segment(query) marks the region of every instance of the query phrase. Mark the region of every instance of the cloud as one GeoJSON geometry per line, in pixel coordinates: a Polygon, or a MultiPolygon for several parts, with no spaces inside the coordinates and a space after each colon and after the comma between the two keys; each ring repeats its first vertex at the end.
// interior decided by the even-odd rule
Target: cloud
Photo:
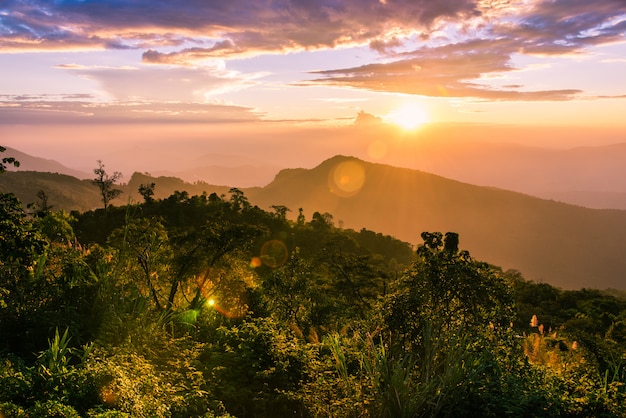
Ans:
{"type": "MultiPolygon", "coordinates": [[[[181,60],[180,56],[187,55],[243,54],[258,51],[278,51],[325,48],[346,44],[367,44],[373,40],[386,37],[390,31],[397,32],[398,28],[409,32],[424,30],[440,18],[454,18],[476,14],[476,7],[471,0],[396,0],[382,3],[378,0],[253,0],[207,1],[201,0],[169,1],[138,0],[130,2],[121,0],[90,2],[75,0],[54,1],[38,0],[27,1],[8,0],[0,8],[0,47],[4,50],[43,50],[89,48],[141,48],[151,44],[156,47],[166,45],[197,44],[192,48],[182,48],[174,53],[160,53],[181,60]],[[212,46],[204,46],[209,41],[212,46]]],[[[153,48],[147,59],[155,58],[157,51],[153,48]]]]}
{"type": "MultiPolygon", "coordinates": [[[[506,7],[496,13],[491,9],[481,9],[481,23],[473,26],[474,35],[460,42],[441,43],[431,47],[421,47],[413,51],[395,55],[395,59],[390,62],[316,72],[326,77],[312,81],[316,83],[354,87],[376,91],[393,92],[438,97],[467,97],[490,100],[569,100],[579,97],[583,91],[576,89],[527,91],[523,85],[510,85],[497,88],[484,83],[491,76],[519,69],[511,65],[511,57],[515,54],[555,55],[580,54],[586,47],[626,40],[626,3],[622,0],[604,0],[597,2],[589,2],[582,0],[531,1],[531,7],[517,9],[506,7]]],[[[387,45],[383,44],[376,49],[384,49],[387,45]]],[[[465,27],[461,27],[461,32],[469,30],[465,27]]]]}
{"type": "Polygon", "coordinates": [[[532,8],[517,16],[517,25],[497,25],[494,30],[494,36],[503,36],[509,39],[515,40],[521,51],[525,53],[548,54],[562,54],[580,51],[584,47],[609,43],[619,41],[626,41],[626,3],[622,0],[604,0],[591,2],[582,0],[555,0],[535,2],[532,8]]]}
{"type": "Polygon", "coordinates": [[[184,65],[190,62],[212,58],[229,56],[230,55],[243,53],[242,49],[235,46],[231,40],[223,40],[216,43],[210,47],[206,48],[197,47],[184,49],[176,52],[166,53],[162,53],[154,49],[150,49],[144,52],[142,56],[143,61],[149,63],[172,64],[180,64],[184,65]]]}
{"type": "Polygon", "coordinates": [[[332,69],[319,72],[323,77],[303,84],[328,84],[373,90],[442,97],[469,97],[493,100],[568,100],[580,96],[581,90],[570,89],[531,91],[524,86],[493,87],[485,83],[489,75],[516,70],[510,62],[513,54],[548,55],[582,54],[591,46],[626,41],[626,3],[622,0],[325,0],[238,0],[222,1],[188,0],[183,1],[127,0],[92,1],[74,0],[5,0],[0,8],[0,50],[7,52],[90,49],[143,49],[142,59],[145,64],[159,64],[168,70],[74,69],[86,77],[96,79],[116,98],[195,100],[200,96],[225,89],[233,82],[236,89],[251,82],[239,76],[199,71],[196,66],[212,61],[260,54],[366,45],[381,55],[386,61],[354,68],[332,69]],[[140,79],[154,81],[159,88],[152,90],[133,82],[140,79]],[[200,83],[198,89],[183,89],[186,80],[200,83]],[[171,65],[192,68],[187,74],[183,69],[172,69],[171,65]]]}
{"type": "Polygon", "coordinates": [[[119,101],[130,101],[195,102],[208,102],[212,96],[229,91],[235,91],[243,89],[255,84],[255,79],[261,77],[266,74],[260,73],[241,74],[235,71],[227,70],[224,63],[220,60],[215,60],[209,64],[194,67],[184,66],[160,66],[148,65],[115,67],[107,66],[89,66],[73,64],[57,64],[55,68],[69,71],[81,77],[96,81],[109,97],[119,101]]]}
{"type": "Polygon", "coordinates": [[[138,0],[134,1],[116,0],[90,2],[79,0],[63,0],[51,2],[47,0],[7,0],[0,8],[0,46],[4,51],[94,48],[148,48],[144,59],[162,63],[169,57],[179,62],[188,59],[259,52],[327,48],[343,45],[361,44],[382,51],[401,43],[402,35],[427,34],[443,19],[463,25],[477,18],[484,18],[482,25],[492,26],[492,36],[523,39],[525,51],[541,53],[556,53],[590,45],[624,39],[626,6],[623,0],[550,0],[529,2],[469,0],[393,0],[382,2],[378,0],[247,0],[215,1],[196,0],[170,1],[138,0]],[[184,46],[177,51],[163,52],[155,48],[184,46]]]}
{"type": "Polygon", "coordinates": [[[102,103],[93,102],[91,97],[82,95],[25,95],[17,96],[5,95],[0,97],[0,124],[46,124],[117,123],[204,123],[248,122],[259,121],[261,116],[252,109],[244,107],[209,103],[184,103],[140,101],[118,101],[102,103]]]}
{"type": "Polygon", "coordinates": [[[565,90],[531,91],[496,89],[470,80],[476,80],[486,73],[500,73],[514,70],[510,62],[508,41],[483,41],[479,40],[458,44],[448,45],[436,48],[423,48],[406,55],[407,58],[387,63],[365,65],[360,67],[316,72],[327,77],[312,81],[316,83],[349,86],[376,91],[401,93],[437,97],[468,97],[493,100],[566,100],[572,98],[581,91],[575,89],[565,90]]]}

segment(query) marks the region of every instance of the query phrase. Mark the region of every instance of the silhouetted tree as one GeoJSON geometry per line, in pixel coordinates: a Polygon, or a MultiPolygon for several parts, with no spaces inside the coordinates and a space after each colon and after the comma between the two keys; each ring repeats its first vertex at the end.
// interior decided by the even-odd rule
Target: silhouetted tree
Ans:
{"type": "Polygon", "coordinates": [[[251,206],[247,198],[244,194],[244,192],[237,188],[232,188],[229,190],[230,196],[230,201],[234,210],[238,211],[250,209],[251,206]]]}
{"type": "Polygon", "coordinates": [[[155,201],[153,197],[154,193],[155,187],[156,186],[154,182],[153,182],[149,184],[142,184],[139,186],[138,191],[142,196],[143,197],[145,202],[147,203],[155,201]]]}
{"type": "Polygon", "coordinates": [[[122,194],[122,190],[114,188],[115,183],[123,176],[120,172],[114,172],[111,176],[106,172],[105,167],[101,160],[97,160],[98,168],[93,170],[96,176],[91,183],[98,187],[101,195],[101,197],[105,210],[108,208],[110,201],[118,197],[122,194]]]}
{"type": "Polygon", "coordinates": [[[269,207],[274,210],[276,214],[277,218],[285,220],[286,219],[286,215],[290,210],[289,208],[283,205],[273,205],[269,207]]]}

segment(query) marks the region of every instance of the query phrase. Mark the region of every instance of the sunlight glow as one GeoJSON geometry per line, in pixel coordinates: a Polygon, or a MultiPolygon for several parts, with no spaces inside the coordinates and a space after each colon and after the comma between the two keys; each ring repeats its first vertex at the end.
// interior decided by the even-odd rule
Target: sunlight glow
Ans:
{"type": "Polygon", "coordinates": [[[421,104],[413,102],[407,102],[394,110],[387,115],[386,119],[390,122],[405,130],[414,130],[420,127],[429,121],[429,116],[428,114],[421,104]]]}
{"type": "Polygon", "coordinates": [[[355,195],[360,191],[364,184],[365,180],[365,170],[359,162],[355,161],[343,161],[336,166],[330,171],[328,181],[330,191],[334,194],[341,197],[350,197],[355,195]]]}

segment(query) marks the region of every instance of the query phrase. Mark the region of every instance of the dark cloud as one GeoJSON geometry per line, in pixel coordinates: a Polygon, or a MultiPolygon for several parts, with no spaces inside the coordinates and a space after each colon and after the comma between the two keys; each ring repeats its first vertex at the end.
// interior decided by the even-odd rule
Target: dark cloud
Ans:
{"type": "Polygon", "coordinates": [[[554,0],[536,2],[533,8],[517,16],[516,25],[496,25],[492,36],[505,37],[515,41],[522,53],[547,54],[562,54],[580,51],[584,47],[618,41],[626,41],[626,2],[622,0],[604,0],[591,2],[584,0],[554,0]]]}
{"type": "MultiPolygon", "coordinates": [[[[191,0],[181,1],[126,0],[92,1],[70,0],[53,2],[44,0],[22,1],[8,0],[0,9],[0,31],[2,35],[0,46],[6,49],[52,49],[90,46],[116,48],[143,47],[146,35],[156,45],[169,42],[172,33],[186,37],[189,42],[200,36],[230,43],[228,47],[220,50],[235,53],[260,51],[282,51],[293,48],[302,49],[329,47],[349,43],[367,43],[378,37],[384,37],[391,28],[404,28],[411,31],[415,29],[423,30],[439,18],[474,15],[478,13],[472,0],[391,0],[384,2],[377,0],[242,0],[220,1],[191,0]]],[[[205,51],[209,56],[217,51],[210,47],[205,51]]],[[[198,55],[202,50],[195,51],[185,51],[198,55]]]]}

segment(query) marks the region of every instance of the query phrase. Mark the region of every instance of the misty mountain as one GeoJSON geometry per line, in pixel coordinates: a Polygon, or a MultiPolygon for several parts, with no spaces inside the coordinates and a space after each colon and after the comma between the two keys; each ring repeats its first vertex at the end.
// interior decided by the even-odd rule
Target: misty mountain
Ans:
{"type": "Polygon", "coordinates": [[[66,167],[62,164],[54,160],[37,157],[24,153],[16,149],[5,146],[6,150],[2,155],[13,157],[20,162],[19,168],[12,165],[7,166],[8,171],[33,171],[63,174],[81,179],[91,178],[92,174],[66,167]]]}
{"type": "MultiPolygon", "coordinates": [[[[527,279],[542,281],[568,289],[585,287],[604,288],[626,288],[626,211],[590,209],[542,199],[515,192],[467,184],[420,171],[364,162],[350,157],[335,157],[310,170],[289,170],[279,173],[274,182],[265,187],[248,192],[250,201],[264,208],[270,205],[284,205],[292,209],[292,216],[300,207],[308,217],[315,211],[330,213],[344,227],[358,229],[365,227],[416,244],[421,243],[420,234],[424,231],[459,232],[461,241],[461,248],[468,249],[474,257],[508,269],[520,270],[527,279]],[[362,178],[362,187],[351,193],[333,193],[335,186],[328,180],[337,177],[337,167],[347,162],[358,165],[361,171],[353,175],[362,178]]],[[[347,171],[339,179],[350,186],[350,175],[347,171]]]]}
{"type": "Polygon", "coordinates": [[[124,181],[132,172],[145,172],[156,177],[176,177],[190,183],[198,182],[235,187],[254,187],[268,184],[282,167],[267,163],[261,159],[244,156],[221,153],[211,153],[193,154],[193,152],[179,150],[174,147],[152,147],[135,145],[131,147],[114,150],[102,157],[102,161],[107,163],[107,169],[124,173],[124,181]]]}
{"type": "MultiPolygon", "coordinates": [[[[528,279],[545,282],[567,289],[587,287],[626,289],[626,211],[591,209],[543,199],[516,192],[464,183],[421,171],[362,161],[356,158],[339,156],[330,159],[311,169],[300,168],[283,170],[266,187],[242,188],[251,203],[266,209],[273,205],[284,205],[290,209],[288,215],[294,220],[300,207],[308,219],[316,212],[332,214],[335,225],[358,230],[364,228],[387,234],[416,245],[421,243],[420,234],[424,231],[454,231],[460,234],[461,248],[469,250],[475,258],[509,269],[519,270],[528,279]]],[[[25,203],[36,201],[36,193],[39,188],[47,193],[54,208],[86,210],[101,207],[97,189],[89,182],[57,174],[25,172],[13,172],[0,176],[0,191],[14,191],[25,203]]],[[[120,186],[126,194],[112,202],[115,206],[143,200],[137,191],[140,184],[155,183],[155,198],[166,198],[175,191],[186,190],[190,195],[213,192],[227,196],[229,187],[199,182],[191,184],[173,177],[156,177],[135,172],[127,184],[120,186]]]]}
{"type": "Polygon", "coordinates": [[[434,141],[416,145],[412,167],[449,178],[477,185],[492,186],[593,208],[607,208],[626,209],[626,143],[609,145],[577,147],[569,149],[553,149],[527,146],[519,144],[487,142],[470,142],[456,141],[452,144],[438,143],[434,141]]]}
{"type": "Polygon", "coordinates": [[[200,182],[219,185],[232,185],[238,187],[254,187],[258,185],[265,185],[272,181],[279,169],[280,168],[274,166],[238,165],[232,166],[206,165],[204,166],[194,166],[186,170],[170,171],[156,171],[152,173],[157,176],[172,177],[176,177],[191,183],[200,182]]]}
{"type": "MultiPolygon", "coordinates": [[[[493,138],[481,139],[470,133],[456,132],[449,138],[426,131],[422,134],[396,142],[378,162],[395,166],[417,169],[467,183],[483,186],[491,186],[587,207],[603,209],[626,209],[626,143],[568,148],[549,148],[521,143],[523,138],[499,138],[502,133],[492,132],[493,138]]],[[[193,184],[197,182],[243,188],[265,186],[273,180],[277,172],[284,167],[255,156],[215,152],[190,155],[188,148],[136,145],[123,149],[112,150],[101,158],[109,171],[120,171],[124,173],[124,182],[136,171],[149,173],[153,176],[176,177],[193,184]]],[[[84,179],[92,177],[90,166],[96,167],[96,161],[88,162],[82,161],[82,171],[66,167],[54,161],[35,157],[11,149],[5,154],[17,157],[22,163],[20,170],[62,173],[84,179]]],[[[350,134],[367,143],[383,136],[384,132],[374,131],[364,138],[362,132],[350,134]]],[[[351,142],[353,148],[359,147],[351,142]]]]}

